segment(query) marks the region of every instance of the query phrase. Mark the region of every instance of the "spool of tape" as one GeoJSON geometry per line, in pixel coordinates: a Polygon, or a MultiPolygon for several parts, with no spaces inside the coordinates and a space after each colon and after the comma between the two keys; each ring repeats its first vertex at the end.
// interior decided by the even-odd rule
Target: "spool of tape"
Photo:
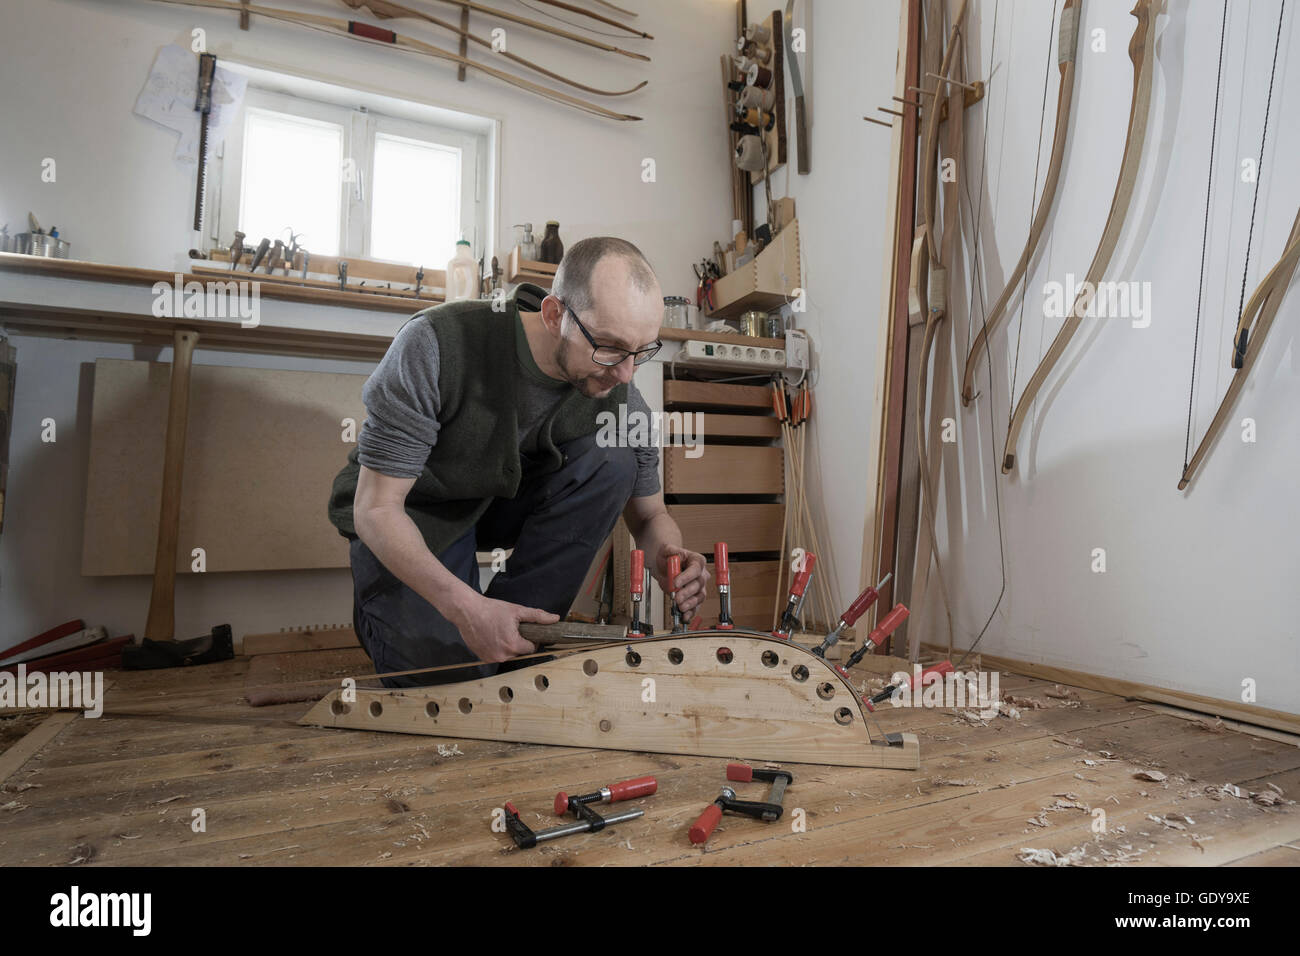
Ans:
{"type": "Polygon", "coordinates": [[[744,32],[745,39],[760,45],[768,45],[771,39],[771,32],[769,28],[762,24],[756,23],[747,25],[744,32]]]}
{"type": "Polygon", "coordinates": [[[741,137],[736,148],[736,166],[743,170],[753,172],[763,171],[763,149],[759,136],[751,134],[741,137]]]}
{"type": "Polygon", "coordinates": [[[760,109],[767,112],[771,112],[775,104],[775,89],[769,89],[765,90],[754,86],[746,86],[740,94],[738,101],[740,106],[746,109],[753,108],[760,109]]]}
{"type": "Polygon", "coordinates": [[[751,61],[746,72],[746,79],[747,85],[758,87],[762,89],[767,89],[771,86],[773,75],[771,70],[757,63],[751,61]]]}
{"type": "Polygon", "coordinates": [[[739,116],[741,121],[753,127],[766,130],[771,128],[774,124],[775,119],[774,114],[755,108],[750,108],[740,111],[739,116]]]}

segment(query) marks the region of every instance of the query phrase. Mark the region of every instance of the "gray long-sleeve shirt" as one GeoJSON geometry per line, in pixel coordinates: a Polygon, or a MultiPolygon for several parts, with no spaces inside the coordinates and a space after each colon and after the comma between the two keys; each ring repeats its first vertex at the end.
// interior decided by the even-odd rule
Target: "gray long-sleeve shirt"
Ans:
{"type": "MultiPolygon", "coordinates": [[[[362,390],[368,414],[358,439],[358,461],[371,470],[394,477],[418,478],[438,437],[440,405],[438,378],[441,359],[438,340],[429,321],[413,321],[404,325],[362,390]]],[[[573,386],[545,375],[529,355],[520,355],[523,374],[517,385],[517,407],[521,448],[555,406],[565,397],[573,386]]],[[[641,497],[655,494],[660,490],[657,447],[634,447],[638,470],[632,496],[641,497]]],[[[634,383],[628,386],[628,413],[640,412],[650,421],[650,409],[634,383]]]]}

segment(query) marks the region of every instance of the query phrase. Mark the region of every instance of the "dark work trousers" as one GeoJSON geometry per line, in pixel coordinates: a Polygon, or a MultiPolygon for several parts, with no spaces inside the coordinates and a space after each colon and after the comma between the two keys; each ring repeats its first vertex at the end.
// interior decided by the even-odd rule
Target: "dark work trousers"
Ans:
{"type": "MultiPolygon", "coordinates": [[[[495,499],[476,526],[436,557],[447,569],[485,596],[552,612],[563,617],[576,597],[585,574],[630,497],[636,476],[635,454],[629,447],[598,447],[594,435],[561,446],[565,464],[552,474],[529,476],[529,462],[523,462],[524,477],[514,499],[495,499]],[[512,549],[513,553],[482,593],[475,550],[512,549]]],[[[456,627],[426,600],[390,573],[360,539],[351,542],[350,558],[354,581],[354,627],[378,674],[478,660],[463,641],[456,627]]],[[[470,680],[493,675],[510,662],[381,680],[386,687],[406,687],[470,680]]]]}

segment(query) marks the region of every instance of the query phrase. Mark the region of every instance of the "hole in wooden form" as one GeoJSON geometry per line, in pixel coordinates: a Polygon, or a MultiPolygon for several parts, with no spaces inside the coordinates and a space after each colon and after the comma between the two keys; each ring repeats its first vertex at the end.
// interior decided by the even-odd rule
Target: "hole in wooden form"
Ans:
{"type": "Polygon", "coordinates": [[[383,709],[382,703],[377,700],[372,700],[369,704],[368,709],[370,716],[376,718],[382,715],[383,709]]]}
{"type": "Polygon", "coordinates": [[[549,687],[549,681],[547,677],[543,675],[538,675],[535,679],[534,683],[537,690],[544,691],[549,687]]]}
{"type": "Polygon", "coordinates": [[[819,697],[824,700],[828,700],[832,699],[835,693],[835,687],[829,682],[823,682],[818,687],[817,692],[819,697]]]}
{"type": "Polygon", "coordinates": [[[599,723],[599,729],[603,732],[608,732],[612,730],[612,723],[607,719],[602,719],[599,723]]]}
{"type": "Polygon", "coordinates": [[[837,709],[834,716],[837,723],[844,725],[852,724],[854,718],[852,712],[846,707],[842,707],[837,709]]]}
{"type": "Polygon", "coordinates": [[[466,714],[471,713],[473,705],[468,698],[462,697],[457,705],[461,713],[466,714]]]}
{"type": "Polygon", "coordinates": [[[719,647],[716,653],[717,660],[723,664],[730,664],[734,658],[733,652],[728,647],[719,647]]]}
{"type": "Polygon", "coordinates": [[[792,668],[791,674],[794,680],[799,682],[803,682],[807,680],[809,676],[809,671],[805,665],[800,664],[792,668]]]}
{"type": "Polygon", "coordinates": [[[431,701],[426,704],[425,712],[431,718],[437,718],[440,711],[439,705],[435,701],[431,701]]]}
{"type": "Polygon", "coordinates": [[[642,658],[636,651],[628,650],[625,657],[625,660],[628,666],[634,668],[640,666],[642,658]]]}
{"type": "Polygon", "coordinates": [[[502,702],[509,703],[513,700],[514,693],[510,687],[502,687],[499,691],[499,695],[502,702]]]}
{"type": "Polygon", "coordinates": [[[682,663],[684,659],[684,652],[679,648],[674,647],[669,649],[667,654],[669,662],[675,665],[678,665],[682,663]]]}
{"type": "Polygon", "coordinates": [[[776,652],[769,650],[765,650],[761,656],[761,661],[765,667],[774,668],[779,664],[779,656],[776,652]]]}
{"type": "Polygon", "coordinates": [[[331,703],[330,707],[331,713],[335,716],[342,716],[350,713],[351,706],[337,697],[331,703]]]}
{"type": "Polygon", "coordinates": [[[597,662],[593,659],[587,659],[583,664],[583,670],[586,675],[591,676],[595,676],[598,671],[598,667],[597,662]]]}

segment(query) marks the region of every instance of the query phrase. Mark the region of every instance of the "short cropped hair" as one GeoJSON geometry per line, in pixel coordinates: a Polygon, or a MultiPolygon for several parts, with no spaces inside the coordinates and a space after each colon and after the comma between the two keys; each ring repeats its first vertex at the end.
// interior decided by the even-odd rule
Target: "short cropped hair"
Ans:
{"type": "Polygon", "coordinates": [[[628,241],[615,237],[603,236],[583,239],[566,248],[552,284],[552,293],[577,313],[592,307],[591,277],[598,263],[607,256],[619,256],[628,263],[630,280],[638,291],[646,292],[652,289],[657,281],[653,268],[637,247],[628,241]]]}

